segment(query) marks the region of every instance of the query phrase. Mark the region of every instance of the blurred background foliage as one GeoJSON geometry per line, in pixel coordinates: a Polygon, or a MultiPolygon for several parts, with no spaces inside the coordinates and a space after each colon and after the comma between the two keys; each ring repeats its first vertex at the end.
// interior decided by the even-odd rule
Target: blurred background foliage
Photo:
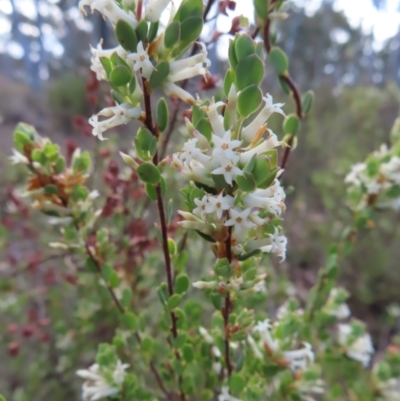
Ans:
{"type": "MultiPolygon", "coordinates": [[[[94,139],[82,134],[82,117],[88,118],[95,109],[105,105],[107,91],[101,87],[98,94],[99,104],[95,105],[87,100],[90,52],[88,42],[95,46],[102,37],[104,49],[116,44],[110,29],[98,13],[91,16],[88,23],[79,13],[74,0],[47,1],[34,0],[23,13],[24,1],[10,0],[0,11],[0,22],[5,28],[0,35],[0,164],[2,173],[0,177],[1,226],[0,239],[0,358],[5,362],[0,369],[0,387],[16,401],[47,401],[57,391],[57,401],[78,399],[79,385],[73,378],[76,367],[90,363],[98,343],[112,338],[113,317],[107,293],[90,274],[79,277],[86,286],[77,286],[68,263],[83,269],[83,262],[73,258],[53,259],[42,249],[58,235],[38,216],[33,214],[28,222],[22,211],[10,203],[10,195],[21,183],[19,170],[10,168],[7,156],[11,153],[13,128],[20,120],[34,125],[43,136],[49,136],[68,151],[74,143],[97,152],[96,166],[106,171],[111,159],[118,160],[115,149],[127,149],[132,138],[127,135],[133,129],[124,127],[111,136],[111,156],[94,139]],[[75,344],[67,360],[62,352],[71,342],[75,344]],[[88,338],[93,344],[91,350],[83,347],[88,338]],[[48,381],[46,386],[36,386],[42,380],[48,381]],[[43,374],[43,364],[50,365],[43,374]]],[[[343,13],[337,12],[332,1],[325,1],[312,16],[298,1],[291,6],[289,20],[277,23],[277,43],[284,48],[290,59],[290,72],[299,88],[315,90],[316,100],[312,111],[302,127],[298,146],[293,153],[283,179],[284,186],[293,190],[288,198],[284,227],[289,240],[287,262],[274,267],[270,274],[286,272],[302,299],[314,283],[317,271],[324,263],[327,247],[340,238],[341,231],[352,222],[352,214],[346,207],[344,177],[352,165],[389,140],[389,130],[399,113],[400,95],[400,31],[377,48],[373,36],[350,24],[343,13]]],[[[356,316],[367,322],[374,336],[377,347],[387,345],[387,339],[397,325],[385,325],[388,305],[400,304],[400,244],[399,215],[389,211],[377,218],[377,227],[359,233],[354,250],[341,264],[340,282],[351,292],[350,304],[356,316]]],[[[293,111],[293,103],[283,94],[272,69],[267,69],[265,88],[276,100],[285,102],[287,112],[293,111]]],[[[188,244],[190,269],[207,268],[205,249],[197,249],[197,238],[190,236],[188,244]]],[[[218,59],[215,45],[209,51],[214,64],[213,74],[223,78],[226,61],[218,59]]],[[[177,210],[179,201],[176,189],[171,185],[168,190],[177,210]]],[[[278,117],[270,123],[276,134],[282,134],[278,117]]],[[[182,139],[177,131],[171,144],[175,150],[182,139]]],[[[385,8],[385,1],[373,1],[376,7],[385,8]]],[[[154,271],[154,260],[148,259],[144,262],[154,271]]],[[[147,214],[148,226],[154,222],[147,214]]],[[[183,122],[183,112],[177,118],[183,122]]]]}

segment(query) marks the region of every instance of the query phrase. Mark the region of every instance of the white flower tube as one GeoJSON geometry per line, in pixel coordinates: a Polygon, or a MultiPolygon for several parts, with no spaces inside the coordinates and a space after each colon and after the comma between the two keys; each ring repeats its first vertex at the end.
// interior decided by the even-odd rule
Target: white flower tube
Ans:
{"type": "Polygon", "coordinates": [[[155,22],[159,21],[161,15],[171,1],[172,0],[148,0],[145,5],[145,19],[151,22],[155,22]]]}
{"type": "Polygon", "coordinates": [[[127,22],[135,29],[137,25],[137,21],[133,13],[130,10],[128,13],[121,9],[114,0],[81,0],[79,3],[79,8],[83,14],[87,15],[84,6],[90,6],[92,13],[96,10],[102,14],[104,18],[108,18],[113,24],[117,24],[118,20],[123,20],[127,22]]]}
{"type": "Polygon", "coordinates": [[[105,139],[102,134],[106,131],[117,126],[128,123],[131,119],[137,119],[143,115],[141,108],[137,107],[133,107],[127,103],[123,103],[110,108],[106,108],[100,111],[97,115],[93,115],[89,120],[90,125],[92,125],[93,129],[93,135],[98,137],[101,141],[105,139]],[[99,116],[102,117],[110,117],[105,120],[99,121],[99,116]]]}

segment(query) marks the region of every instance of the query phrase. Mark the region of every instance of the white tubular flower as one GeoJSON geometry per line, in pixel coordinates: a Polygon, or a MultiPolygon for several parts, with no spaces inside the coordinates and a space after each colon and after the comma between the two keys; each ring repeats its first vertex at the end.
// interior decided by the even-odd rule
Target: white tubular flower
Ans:
{"type": "Polygon", "coordinates": [[[85,401],[93,401],[115,396],[120,392],[126,373],[125,371],[129,365],[124,364],[119,359],[112,372],[101,372],[99,365],[95,364],[86,370],[79,370],[75,373],[80,377],[86,380],[82,387],[82,396],[85,401]]]}
{"type": "Polygon", "coordinates": [[[17,151],[18,150],[12,149],[13,155],[9,157],[10,162],[15,165],[18,164],[28,164],[29,162],[29,161],[24,155],[17,151]]]}
{"type": "Polygon", "coordinates": [[[324,312],[331,315],[335,316],[339,320],[348,318],[351,314],[350,310],[347,304],[343,302],[339,303],[337,302],[337,298],[339,294],[340,290],[342,292],[346,290],[336,288],[332,288],[329,295],[328,299],[324,308],[324,312]]]}
{"type": "Polygon", "coordinates": [[[269,319],[266,319],[266,320],[258,322],[253,328],[253,332],[259,332],[262,340],[267,347],[273,352],[276,352],[278,349],[278,342],[272,338],[271,331],[270,333],[271,328],[271,324],[269,319]]]}
{"type": "Polygon", "coordinates": [[[207,230],[210,226],[202,220],[197,217],[193,214],[188,212],[180,211],[178,209],[178,212],[185,220],[178,222],[178,224],[185,228],[187,228],[199,230],[207,230]]]}
{"type": "Polygon", "coordinates": [[[106,80],[106,73],[102,64],[99,58],[110,58],[113,53],[117,53],[121,58],[126,59],[128,53],[121,47],[123,46],[118,46],[114,48],[106,50],[102,49],[102,41],[101,39],[96,48],[89,46],[92,54],[91,61],[91,70],[96,73],[97,80],[106,80]]]}
{"type": "Polygon", "coordinates": [[[170,67],[169,74],[166,81],[162,86],[164,91],[167,95],[176,95],[184,101],[190,104],[196,104],[196,101],[191,94],[186,91],[176,84],[176,82],[192,78],[199,75],[206,76],[207,70],[211,63],[207,56],[207,51],[204,44],[200,43],[202,50],[199,54],[185,59],[172,61],[169,66],[170,67]]]}
{"type": "Polygon", "coordinates": [[[217,158],[219,157],[223,157],[228,160],[235,164],[239,161],[239,157],[236,153],[235,150],[241,145],[242,141],[236,140],[231,140],[231,131],[226,131],[222,138],[216,135],[212,135],[212,139],[214,144],[213,152],[212,153],[213,157],[217,158]]]}
{"type": "Polygon", "coordinates": [[[90,125],[94,128],[92,132],[94,136],[97,136],[101,140],[105,139],[102,134],[106,131],[117,126],[121,125],[126,124],[133,119],[137,119],[142,116],[143,113],[140,107],[133,107],[126,103],[122,103],[124,104],[119,104],[113,107],[106,108],[100,111],[97,115],[93,115],[89,120],[90,125]],[[108,119],[100,121],[98,119],[99,116],[104,117],[109,117],[108,119]]]}
{"type": "Polygon", "coordinates": [[[347,324],[340,324],[338,327],[338,339],[339,343],[343,346],[345,350],[345,354],[350,358],[362,363],[363,367],[367,367],[369,363],[374,350],[372,342],[370,335],[366,333],[349,343],[350,338],[352,334],[352,327],[347,324]]]}
{"type": "Polygon", "coordinates": [[[243,171],[240,168],[236,167],[235,163],[233,161],[225,159],[223,156],[220,160],[221,166],[213,170],[211,173],[217,175],[222,175],[224,176],[224,180],[230,185],[232,185],[233,181],[234,178],[238,175],[243,175],[243,171]]]}
{"type": "Polygon", "coordinates": [[[276,254],[281,257],[281,262],[285,260],[286,258],[286,254],[287,238],[279,233],[279,231],[275,226],[274,233],[275,234],[268,234],[270,238],[271,244],[262,247],[259,249],[263,252],[276,254]]]}
{"type": "Polygon", "coordinates": [[[361,176],[362,178],[362,173],[364,173],[366,169],[366,164],[364,163],[358,163],[354,165],[353,165],[351,170],[350,172],[345,178],[344,182],[348,184],[352,184],[357,186],[361,185],[363,181],[362,182],[361,176]]]}
{"type": "Polygon", "coordinates": [[[238,209],[234,208],[233,208],[229,210],[230,219],[225,222],[224,225],[227,226],[234,226],[235,230],[235,234],[240,234],[241,230],[245,228],[250,228],[255,227],[255,224],[251,221],[248,218],[251,212],[251,209],[246,209],[242,211],[238,209]]]}
{"type": "Polygon", "coordinates": [[[218,286],[218,282],[214,281],[209,282],[203,281],[193,282],[193,287],[200,289],[216,289],[218,286]]]}
{"type": "Polygon", "coordinates": [[[214,343],[214,341],[212,337],[209,333],[204,327],[200,326],[199,328],[199,332],[202,336],[206,343],[210,344],[210,345],[214,343]]]}
{"type": "Polygon", "coordinates": [[[247,342],[248,342],[254,354],[257,359],[263,359],[263,355],[254,339],[250,334],[247,338],[247,342]]]}
{"type": "Polygon", "coordinates": [[[210,121],[213,130],[213,134],[221,138],[223,138],[225,134],[225,131],[223,123],[223,117],[218,114],[217,109],[220,107],[225,105],[225,103],[221,102],[222,101],[215,103],[215,99],[213,97],[211,104],[212,105],[206,106],[203,108],[206,112],[210,121]]]}
{"type": "Polygon", "coordinates": [[[294,371],[301,370],[305,370],[310,363],[314,362],[314,354],[311,345],[308,343],[304,343],[304,347],[298,350],[288,351],[283,352],[283,355],[289,364],[290,369],[294,371]]]}
{"type": "Polygon", "coordinates": [[[218,397],[218,401],[241,401],[241,400],[237,398],[232,396],[229,392],[229,388],[227,387],[222,387],[221,392],[221,393],[218,397]]]}
{"type": "Polygon", "coordinates": [[[211,158],[203,153],[196,145],[197,145],[198,140],[199,139],[195,138],[194,139],[190,139],[184,144],[182,153],[178,156],[180,160],[185,162],[189,165],[193,159],[194,160],[195,160],[203,165],[204,165],[208,164],[211,158]]]}
{"type": "Polygon", "coordinates": [[[87,15],[84,6],[90,6],[92,13],[96,10],[102,14],[104,18],[108,18],[113,24],[117,24],[118,20],[123,20],[127,22],[135,29],[137,25],[137,21],[133,13],[130,10],[128,13],[121,9],[114,0],[81,0],[79,3],[79,8],[83,14],[87,15]]]}
{"type": "Polygon", "coordinates": [[[243,128],[242,133],[242,137],[246,140],[251,141],[257,133],[259,129],[267,120],[274,112],[279,113],[285,115],[281,108],[284,104],[281,103],[273,104],[273,98],[268,93],[267,96],[263,98],[265,102],[263,109],[261,110],[250,124],[243,128]]]}
{"type": "Polygon", "coordinates": [[[186,176],[189,179],[198,182],[202,183],[209,186],[213,187],[216,185],[212,179],[208,170],[204,168],[202,164],[194,160],[192,160],[190,164],[183,164],[182,169],[182,174],[186,176]]]}
{"type": "MultiPolygon", "coordinates": [[[[176,60],[171,61],[169,66],[170,70],[169,75],[173,76],[181,72],[181,71],[195,67],[197,68],[202,67],[208,68],[211,64],[210,60],[207,57],[207,50],[205,44],[201,42],[196,42],[202,47],[201,52],[193,56],[184,59],[176,60]]],[[[195,74],[198,75],[200,74],[195,74]]]]}
{"type": "Polygon", "coordinates": [[[260,155],[274,149],[275,148],[283,143],[282,141],[278,141],[276,134],[275,134],[270,130],[268,130],[269,134],[270,134],[267,140],[263,140],[259,145],[247,151],[240,154],[240,161],[245,164],[247,164],[254,155],[260,155]]]}
{"type": "Polygon", "coordinates": [[[379,383],[379,390],[381,394],[381,396],[380,400],[383,401],[398,401],[400,398],[400,378],[392,378],[387,380],[379,383]]]}
{"type": "Polygon", "coordinates": [[[134,63],[133,68],[135,72],[139,71],[141,69],[142,76],[146,78],[146,79],[150,79],[151,75],[155,68],[151,62],[148,54],[147,49],[145,50],[141,41],[137,44],[137,52],[131,54],[126,58],[130,61],[134,63]]]}
{"type": "Polygon", "coordinates": [[[194,204],[195,203],[197,207],[192,211],[193,213],[194,214],[199,216],[204,219],[206,214],[208,213],[207,210],[208,196],[206,195],[205,194],[201,200],[197,198],[195,199],[194,200],[194,204]]]}
{"type": "Polygon", "coordinates": [[[400,158],[395,156],[393,156],[388,163],[383,163],[380,167],[380,173],[386,177],[388,179],[396,183],[396,184],[400,184],[400,158]]]}
{"type": "Polygon", "coordinates": [[[232,196],[228,195],[224,196],[222,192],[217,196],[209,196],[208,200],[208,204],[206,206],[206,212],[209,213],[215,213],[217,218],[220,220],[224,211],[228,210],[232,207],[233,207],[234,202],[234,198],[232,196]]]}
{"type": "Polygon", "coordinates": [[[283,189],[280,185],[278,180],[276,180],[277,186],[275,184],[267,189],[258,189],[253,192],[246,195],[243,200],[245,206],[249,208],[254,207],[265,209],[269,212],[277,216],[281,215],[283,211],[285,211],[286,207],[284,203],[285,193],[283,189]]]}
{"type": "Polygon", "coordinates": [[[169,96],[174,95],[178,97],[185,102],[192,105],[196,104],[196,101],[192,95],[179,86],[174,83],[170,82],[165,82],[162,87],[165,93],[165,94],[169,96]]]}
{"type": "Polygon", "coordinates": [[[151,22],[155,22],[159,21],[161,15],[171,1],[172,0],[148,0],[148,1],[145,5],[145,19],[151,22]]]}

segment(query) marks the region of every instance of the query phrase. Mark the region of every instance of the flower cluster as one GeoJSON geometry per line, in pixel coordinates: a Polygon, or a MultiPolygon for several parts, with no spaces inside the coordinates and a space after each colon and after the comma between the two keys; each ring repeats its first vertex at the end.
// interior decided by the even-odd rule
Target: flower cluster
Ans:
{"type": "MultiPolygon", "coordinates": [[[[111,49],[103,50],[101,40],[96,48],[91,48],[91,70],[95,72],[97,80],[109,80],[113,87],[112,95],[116,105],[102,110],[88,121],[93,126],[93,134],[103,141],[103,133],[108,130],[127,123],[133,119],[144,120],[145,116],[141,104],[143,93],[140,83],[142,78],[148,81],[149,89],[162,88],[166,95],[176,95],[186,102],[192,104],[197,103],[192,95],[176,83],[201,75],[205,78],[210,62],[207,57],[207,51],[204,43],[199,43],[201,49],[199,53],[185,59],[180,59],[185,49],[198,37],[189,31],[186,36],[174,37],[174,42],[170,42],[168,25],[164,30],[158,30],[158,20],[171,1],[167,0],[151,0],[146,3],[144,18],[138,23],[135,13],[131,11],[128,2],[118,2],[114,0],[81,0],[79,4],[80,9],[85,13],[85,6],[90,6],[92,11],[97,10],[115,26],[116,35],[120,45],[111,49]]],[[[175,26],[184,23],[188,17],[171,6],[169,24],[175,26]]],[[[202,27],[202,22],[195,30],[202,27]]]]}
{"type": "Polygon", "coordinates": [[[392,131],[392,146],[390,147],[384,144],[379,149],[368,156],[365,162],[356,164],[352,166],[351,170],[345,178],[345,183],[349,185],[348,194],[350,208],[356,211],[360,211],[368,207],[374,207],[378,209],[387,209],[400,210],[400,144],[397,137],[393,132],[399,131],[400,124],[396,122],[392,131]]]}
{"type": "Polygon", "coordinates": [[[371,357],[374,352],[372,341],[370,335],[367,333],[363,333],[360,329],[361,324],[353,323],[353,325],[347,324],[340,324],[338,327],[338,342],[344,347],[344,351],[346,355],[350,358],[362,363],[363,366],[367,367],[370,363],[371,357]]]}
{"type": "Polygon", "coordinates": [[[200,106],[197,111],[203,121],[209,122],[208,132],[205,124],[194,127],[195,121],[187,121],[187,128],[191,137],[183,146],[182,151],[174,154],[172,165],[180,170],[183,175],[195,183],[196,187],[188,187],[184,193],[191,212],[179,211],[184,218],[181,223],[183,227],[199,230],[217,239],[221,237],[228,227],[232,227],[234,236],[233,251],[237,256],[259,250],[263,252],[276,254],[284,261],[286,254],[286,237],[282,235],[278,225],[279,219],[285,208],[285,193],[278,179],[279,171],[276,165],[276,147],[282,144],[271,130],[267,129],[266,121],[273,112],[283,114],[282,104],[274,104],[271,95],[264,96],[264,104],[259,111],[255,112],[250,123],[239,126],[228,126],[219,110],[224,110],[226,114],[231,107],[237,103],[236,85],[232,84],[229,96],[229,104],[212,100],[211,104],[200,106]]]}
{"type": "Polygon", "coordinates": [[[109,397],[114,397],[120,393],[126,374],[125,370],[128,368],[129,364],[123,364],[119,359],[115,365],[106,369],[102,369],[97,363],[88,368],[90,369],[78,370],[75,374],[86,380],[82,387],[82,398],[86,401],[93,401],[109,397]]]}

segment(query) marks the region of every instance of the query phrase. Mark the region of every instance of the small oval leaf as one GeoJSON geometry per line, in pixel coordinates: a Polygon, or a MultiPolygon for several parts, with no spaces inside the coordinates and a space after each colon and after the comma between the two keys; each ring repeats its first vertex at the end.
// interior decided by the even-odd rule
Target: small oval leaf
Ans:
{"type": "Polygon", "coordinates": [[[238,98],[237,108],[239,112],[242,116],[247,117],[258,109],[261,104],[262,100],[262,93],[259,87],[255,85],[251,85],[246,88],[239,93],[238,98]]]}
{"type": "Polygon", "coordinates": [[[161,176],[159,170],[154,164],[148,163],[142,163],[137,169],[137,173],[140,180],[146,183],[151,184],[158,184],[160,181],[161,176]]]}
{"type": "Polygon", "coordinates": [[[178,44],[181,34],[181,25],[179,21],[174,21],[166,28],[164,38],[164,44],[166,48],[171,48],[178,44]]]}
{"type": "Polygon", "coordinates": [[[254,54],[242,59],[237,66],[235,71],[236,79],[236,85],[238,90],[241,90],[245,88],[250,85],[256,84],[257,85],[261,83],[264,75],[264,67],[262,62],[259,57],[254,54]]]}
{"type": "Polygon", "coordinates": [[[194,17],[194,16],[186,19],[181,23],[180,32],[180,40],[183,42],[192,42],[196,40],[200,36],[203,26],[203,18],[201,17],[194,17]]]}
{"type": "Polygon", "coordinates": [[[288,60],[287,56],[283,50],[281,48],[277,47],[273,47],[270,51],[268,55],[269,60],[274,69],[278,75],[283,75],[287,73],[288,69],[288,60]]]}
{"type": "Polygon", "coordinates": [[[116,36],[118,41],[125,50],[132,52],[136,52],[138,42],[136,33],[132,26],[128,22],[124,20],[120,20],[116,23],[115,30],[116,36]]]}
{"type": "Polygon", "coordinates": [[[155,89],[159,87],[164,83],[168,76],[170,68],[169,63],[165,61],[161,61],[156,67],[156,70],[154,70],[150,78],[150,85],[151,89],[155,89]]]}
{"type": "Polygon", "coordinates": [[[162,132],[166,129],[168,125],[169,113],[167,104],[164,98],[160,98],[157,105],[156,117],[159,130],[162,132]]]}
{"type": "Polygon", "coordinates": [[[255,44],[253,40],[247,35],[245,34],[241,34],[236,40],[235,47],[235,51],[237,59],[239,62],[246,57],[255,53],[255,44]]]}
{"type": "Polygon", "coordinates": [[[122,86],[127,84],[130,82],[132,75],[131,71],[126,67],[122,65],[118,65],[111,71],[110,78],[111,84],[118,87],[118,86],[122,86]]]}

